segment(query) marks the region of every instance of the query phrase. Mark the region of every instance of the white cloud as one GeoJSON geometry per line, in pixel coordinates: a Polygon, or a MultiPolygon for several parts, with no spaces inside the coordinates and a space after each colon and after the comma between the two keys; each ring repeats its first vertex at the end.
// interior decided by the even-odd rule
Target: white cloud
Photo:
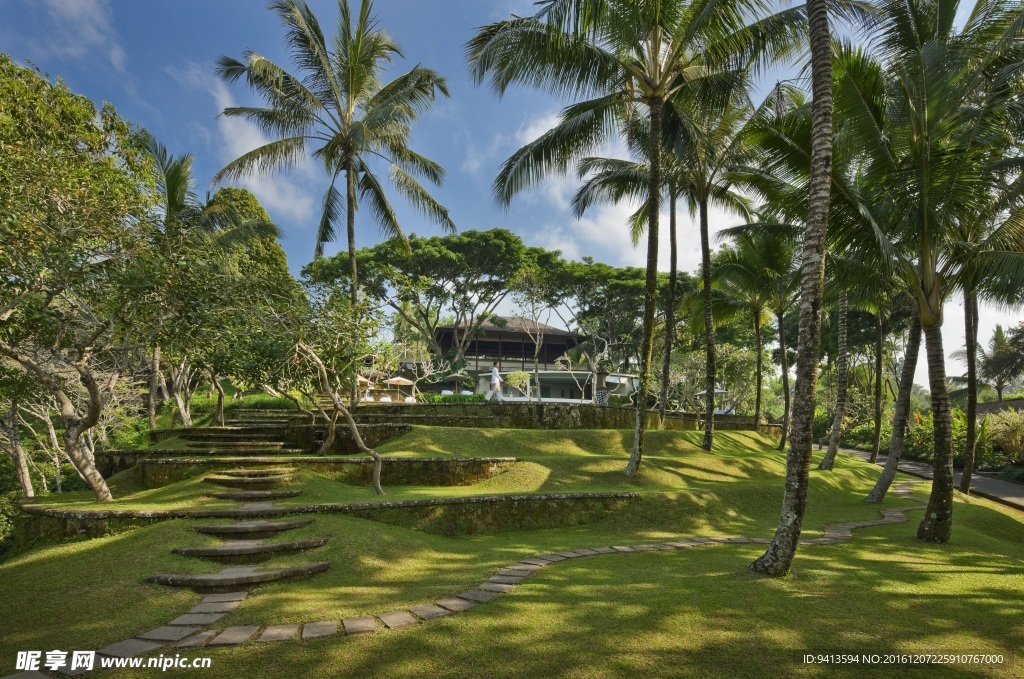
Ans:
{"type": "MultiPolygon", "coordinates": [[[[285,219],[303,229],[312,228],[318,200],[302,186],[303,182],[285,176],[253,174],[237,181],[240,185],[251,191],[275,219],[285,219]]],[[[242,119],[219,116],[217,122],[219,137],[215,135],[218,156],[223,165],[270,141],[256,126],[242,119]]],[[[184,72],[171,71],[173,77],[184,85],[206,90],[211,96],[218,114],[224,109],[238,105],[225,85],[196,64],[190,64],[184,72]]],[[[311,180],[317,176],[309,160],[304,160],[291,171],[302,179],[311,180]]]]}
{"type": "Polygon", "coordinates": [[[49,22],[45,43],[36,42],[33,46],[38,51],[65,58],[81,59],[96,51],[104,51],[113,69],[121,73],[125,71],[125,52],[119,43],[112,21],[112,13],[109,0],[41,0],[41,4],[45,7],[49,22]]]}

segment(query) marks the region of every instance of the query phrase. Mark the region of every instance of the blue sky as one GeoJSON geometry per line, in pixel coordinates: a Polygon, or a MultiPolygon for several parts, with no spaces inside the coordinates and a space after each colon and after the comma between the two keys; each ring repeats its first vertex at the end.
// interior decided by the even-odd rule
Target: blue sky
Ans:
{"type": "MultiPolygon", "coordinates": [[[[216,118],[223,107],[253,102],[242,84],[226,85],[213,76],[213,61],[222,54],[238,58],[247,47],[290,67],[278,20],[260,0],[0,0],[0,50],[19,60],[29,60],[92,99],[110,101],[124,117],[145,127],[174,153],[193,152],[199,193],[205,192],[214,173],[233,158],[265,141],[259,131],[241,121],[216,118]]],[[[472,84],[462,48],[478,27],[514,14],[525,15],[531,11],[531,2],[507,0],[379,0],[374,7],[382,23],[401,46],[406,59],[392,65],[395,75],[419,63],[447,76],[452,98],[440,100],[415,127],[412,148],[443,165],[448,171],[447,181],[432,193],[450,209],[458,229],[505,227],[519,234],[528,244],[560,249],[569,258],[588,255],[615,265],[643,265],[646,253],[631,246],[624,223],[631,206],[602,206],[576,221],[567,207],[577,183],[573,177],[554,179],[515,200],[507,211],[496,207],[489,189],[500,163],[519,146],[549,129],[564,102],[534,91],[516,89],[500,100],[486,87],[472,84]]],[[[240,183],[254,192],[286,235],[282,242],[294,273],[312,257],[319,201],[327,183],[324,173],[310,162],[283,175],[254,177],[240,183]]],[[[680,225],[680,269],[694,271],[699,263],[699,244],[695,223],[683,214],[680,225]]],[[[948,305],[945,332],[947,353],[963,343],[963,312],[958,303],[948,305]]],[[[405,232],[426,235],[439,232],[396,198],[394,203],[405,232]]],[[[995,323],[1015,324],[1021,315],[983,308],[980,337],[985,341],[995,323]]],[[[332,33],[337,17],[336,0],[309,1],[325,30],[332,33]]],[[[375,226],[365,214],[357,216],[357,244],[367,246],[381,240],[375,226]]],[[[740,223],[734,216],[715,212],[711,220],[713,230],[740,223]]],[[[768,75],[757,91],[769,90],[777,75],[768,75]]],[[[924,362],[920,361],[917,382],[927,384],[924,362]]],[[[963,368],[951,360],[948,371],[959,375],[963,368]]],[[[619,155],[622,149],[612,144],[605,153],[619,155]]],[[[662,252],[662,268],[667,270],[668,252],[662,252]]],[[[340,244],[328,244],[327,254],[337,251],[340,244]]]]}

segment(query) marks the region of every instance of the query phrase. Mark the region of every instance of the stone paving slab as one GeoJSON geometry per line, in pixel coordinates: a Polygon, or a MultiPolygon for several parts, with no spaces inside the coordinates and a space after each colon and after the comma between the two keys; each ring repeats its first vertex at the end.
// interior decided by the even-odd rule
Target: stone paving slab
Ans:
{"type": "Polygon", "coordinates": [[[428,620],[449,615],[454,612],[433,604],[411,606],[408,610],[423,620],[428,620]]]}
{"type": "Polygon", "coordinates": [[[456,597],[451,597],[449,598],[441,599],[433,603],[452,612],[461,612],[476,607],[478,603],[456,597]]]}
{"type": "Polygon", "coordinates": [[[200,613],[196,614],[184,614],[167,623],[169,625],[179,625],[183,626],[196,625],[208,625],[218,622],[221,618],[225,617],[226,613],[200,613]]]}
{"type": "Polygon", "coordinates": [[[487,582],[499,584],[514,585],[521,583],[525,578],[527,576],[511,576],[495,575],[488,578],[487,582]]]}
{"type": "Polygon", "coordinates": [[[582,548],[574,550],[577,554],[585,556],[589,556],[599,554],[599,552],[594,549],[586,548],[582,548]]]}
{"type": "Polygon", "coordinates": [[[552,563],[562,561],[567,558],[554,553],[536,556],[536,559],[547,562],[552,563]]]}
{"type": "Polygon", "coordinates": [[[322,621],[320,622],[308,623],[303,626],[302,633],[302,638],[305,639],[317,638],[337,634],[339,629],[339,621],[322,621]]]}
{"type": "Polygon", "coordinates": [[[287,625],[276,625],[268,626],[256,640],[259,641],[277,641],[290,640],[299,638],[302,625],[297,624],[291,624],[287,625]]]}
{"type": "Polygon", "coordinates": [[[97,650],[97,653],[111,657],[121,657],[126,658],[135,657],[144,653],[160,648],[163,644],[157,642],[134,639],[128,640],[116,643],[97,650]]]}
{"type": "Polygon", "coordinates": [[[160,641],[171,642],[178,641],[200,630],[200,627],[186,626],[163,626],[144,632],[136,636],[135,638],[152,641],[160,641]]]}
{"type": "Polygon", "coordinates": [[[496,583],[487,581],[477,586],[478,589],[489,592],[502,593],[507,593],[513,591],[515,585],[504,583],[496,583]]]}
{"type": "Polygon", "coordinates": [[[521,570],[536,571],[548,565],[548,562],[542,562],[536,563],[532,560],[524,560],[511,565],[508,567],[521,570]]]}
{"type": "Polygon", "coordinates": [[[206,630],[200,632],[177,643],[175,647],[179,648],[188,647],[197,647],[206,645],[209,641],[217,635],[220,632],[216,630],[206,630]]]}
{"type": "Polygon", "coordinates": [[[543,567],[548,565],[552,562],[545,559],[533,558],[528,558],[530,559],[525,559],[520,562],[522,564],[530,565],[538,567],[543,567]]]}
{"type": "Polygon", "coordinates": [[[567,559],[577,558],[583,556],[575,551],[561,551],[554,554],[563,557],[567,559]]]}
{"type": "Polygon", "coordinates": [[[498,594],[493,592],[484,591],[480,589],[472,589],[458,594],[457,597],[480,603],[485,603],[497,598],[498,594]]]}
{"type": "Polygon", "coordinates": [[[512,577],[525,578],[530,576],[534,572],[525,569],[509,568],[503,568],[496,572],[496,577],[512,577]]]}
{"type": "Polygon", "coordinates": [[[592,550],[599,554],[616,553],[614,552],[618,551],[611,547],[596,547],[592,550]]]}
{"type": "Polygon", "coordinates": [[[215,603],[238,602],[243,601],[248,595],[248,591],[239,591],[234,592],[211,594],[203,597],[201,603],[206,604],[215,603]]]}
{"type": "Polygon", "coordinates": [[[686,548],[694,546],[700,543],[698,543],[692,540],[682,540],[678,541],[665,543],[676,548],[686,548]]]}
{"type": "Polygon", "coordinates": [[[241,605],[241,601],[225,601],[223,602],[202,603],[198,604],[188,611],[188,614],[228,613],[241,605]]]}
{"type": "Polygon", "coordinates": [[[637,551],[631,547],[627,546],[613,546],[612,548],[615,552],[626,553],[637,551]]]}
{"type": "Polygon", "coordinates": [[[378,627],[376,619],[372,616],[363,616],[359,617],[343,619],[341,622],[346,634],[351,635],[363,634],[377,631],[378,627]]]}
{"type": "Polygon", "coordinates": [[[223,631],[208,643],[212,646],[223,645],[236,645],[241,644],[247,641],[260,630],[258,626],[238,626],[228,628],[223,631]]]}
{"type": "Polygon", "coordinates": [[[389,629],[393,629],[418,624],[419,621],[410,613],[404,610],[396,610],[383,613],[377,616],[384,624],[389,629]]]}

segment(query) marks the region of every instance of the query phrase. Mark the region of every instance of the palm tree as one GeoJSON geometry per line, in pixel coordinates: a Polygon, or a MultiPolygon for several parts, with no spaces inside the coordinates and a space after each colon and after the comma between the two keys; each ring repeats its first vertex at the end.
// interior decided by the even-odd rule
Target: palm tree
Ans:
{"type": "Polygon", "coordinates": [[[953,482],[951,420],[942,336],[943,304],[950,294],[977,273],[957,254],[974,247],[987,270],[1009,276],[1024,268],[1019,239],[1022,218],[1018,209],[977,244],[966,243],[958,227],[983,212],[990,195],[1003,189],[1000,166],[1013,142],[1007,136],[1019,48],[1022,8],[998,2],[979,4],[958,33],[953,22],[957,3],[927,0],[893,1],[882,4],[878,51],[884,61],[855,50],[840,50],[844,70],[862,75],[849,81],[849,98],[841,106],[861,142],[864,173],[869,179],[865,203],[886,216],[860,235],[870,234],[886,257],[879,267],[889,266],[915,301],[926,343],[934,422],[934,466],[932,492],[924,518],[918,528],[919,539],[945,543],[951,534],[953,482]]]}
{"type": "Polygon", "coordinates": [[[784,317],[795,302],[799,284],[798,244],[792,229],[765,225],[750,225],[722,231],[718,238],[732,237],[732,247],[718,257],[714,274],[714,283],[731,297],[744,300],[753,318],[757,352],[755,420],[759,417],[762,379],[761,357],[762,349],[761,330],[762,314],[771,314],[776,319],[782,364],[782,375],[785,406],[782,439],[779,448],[784,449],[789,413],[789,382],[784,317]]]}
{"type": "MultiPolygon", "coordinates": [[[[715,111],[695,110],[695,102],[681,98],[673,103],[689,127],[678,134],[667,133],[663,153],[663,181],[669,204],[670,276],[665,305],[665,350],[663,360],[660,402],[663,409],[667,399],[671,355],[675,323],[677,242],[676,227],[677,201],[681,198],[687,202],[691,216],[698,215],[701,240],[706,371],[705,425],[704,448],[710,451],[713,440],[715,376],[714,328],[708,216],[709,204],[715,204],[749,218],[751,214],[748,200],[734,191],[727,173],[731,166],[744,158],[745,149],[742,125],[749,117],[749,105],[732,99],[722,109],[715,111]]],[[[574,211],[578,217],[597,200],[619,201],[641,197],[649,183],[649,164],[602,158],[583,158],[576,173],[584,182],[573,199],[574,211]]],[[[636,154],[641,156],[651,145],[643,120],[632,120],[624,132],[636,154]]],[[[631,218],[631,236],[635,246],[641,238],[648,223],[647,205],[643,205],[631,218]]]]}
{"type": "Polygon", "coordinates": [[[820,343],[820,310],[823,298],[825,253],[832,171],[832,141],[833,77],[831,36],[826,0],[807,0],[807,9],[811,62],[812,103],[811,108],[812,138],[807,212],[801,255],[801,281],[797,376],[790,449],[787,459],[787,469],[783,507],[775,536],[763,555],[750,564],[751,571],[777,576],[788,574],[798,546],[807,499],[810,462],[813,444],[813,423],[816,401],[817,371],[820,343]]]}
{"type": "MultiPolygon", "coordinates": [[[[483,27],[466,47],[472,71],[478,83],[490,76],[493,91],[501,95],[512,83],[528,84],[567,96],[585,99],[564,109],[558,125],[516,152],[504,163],[493,185],[497,202],[507,205],[514,195],[553,173],[563,173],[601,144],[633,110],[645,110],[652,140],[663,139],[663,122],[683,121],[672,100],[684,94],[717,106],[731,97],[737,74],[768,50],[774,55],[785,54],[798,42],[804,9],[795,8],[765,17],[761,3],[751,0],[542,0],[539,13],[531,17],[515,17],[483,27]]],[[[636,426],[627,475],[635,475],[641,462],[645,437],[654,331],[660,201],[662,190],[662,146],[651,142],[649,152],[649,185],[645,194],[648,213],[647,269],[636,426]]]]}
{"type": "Polygon", "coordinates": [[[402,53],[389,35],[380,27],[369,0],[362,0],[357,17],[352,15],[348,0],[338,0],[339,18],[336,36],[329,42],[307,3],[296,0],[272,0],[269,5],[286,28],[286,43],[299,70],[294,74],[249,49],[240,61],[223,55],[218,61],[217,75],[231,84],[243,78],[249,88],[264,99],[266,107],[227,107],[222,115],[248,120],[275,139],[233,160],[215,176],[214,181],[289,168],[302,159],[310,148],[331,179],[324,196],[316,240],[315,259],[322,255],[324,243],[334,241],[342,207],[345,213],[350,273],[350,295],[355,304],[358,290],[355,237],[355,216],[359,200],[367,206],[385,238],[405,237],[373,163],[385,162],[393,188],[426,217],[452,233],[455,228],[447,210],[419,183],[422,178],[440,186],[446,173],[441,166],[409,148],[411,125],[434,103],[437,93],[448,96],[446,80],[430,69],[417,66],[386,84],[381,81],[383,67],[402,53]],[[340,176],[344,175],[344,195],[335,187],[340,176]]]}

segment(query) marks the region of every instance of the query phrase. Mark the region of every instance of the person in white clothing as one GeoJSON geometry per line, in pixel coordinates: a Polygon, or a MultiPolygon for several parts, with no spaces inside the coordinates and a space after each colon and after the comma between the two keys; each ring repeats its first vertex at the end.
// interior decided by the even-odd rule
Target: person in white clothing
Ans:
{"type": "Polygon", "coordinates": [[[493,364],[491,371],[490,384],[490,389],[485,397],[485,401],[490,401],[493,396],[496,396],[498,402],[503,402],[504,400],[501,388],[502,379],[499,373],[499,365],[496,360],[493,364]]]}

